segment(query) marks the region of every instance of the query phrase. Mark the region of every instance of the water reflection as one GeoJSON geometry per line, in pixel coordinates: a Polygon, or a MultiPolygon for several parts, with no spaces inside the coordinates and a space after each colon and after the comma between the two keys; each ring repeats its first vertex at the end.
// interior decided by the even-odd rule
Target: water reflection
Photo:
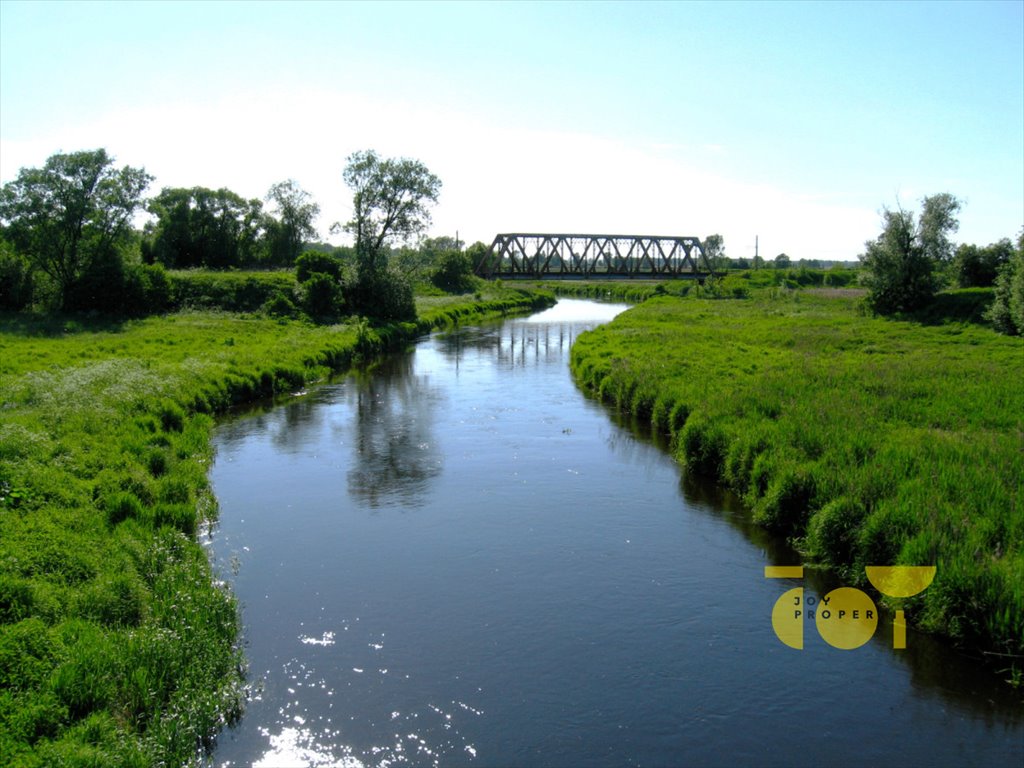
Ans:
{"type": "Polygon", "coordinates": [[[412,352],[390,356],[371,370],[355,374],[346,389],[346,398],[354,410],[354,458],[347,475],[349,493],[373,509],[392,504],[406,507],[417,507],[427,503],[429,482],[443,470],[443,457],[432,432],[434,410],[444,398],[442,391],[432,385],[429,376],[414,373],[412,352]]]}
{"type": "Polygon", "coordinates": [[[881,621],[873,642],[852,653],[829,648],[808,625],[806,651],[789,650],[775,639],[770,622],[773,600],[793,585],[820,596],[839,585],[834,577],[809,569],[793,584],[763,578],[763,565],[797,563],[799,554],[752,523],[736,497],[680,470],[647,428],[579,395],[566,366],[572,341],[590,322],[515,320],[437,335],[367,371],[322,388],[280,409],[221,426],[212,480],[223,511],[214,549],[243,606],[246,652],[257,684],[243,721],[222,734],[215,764],[226,765],[677,765],[1019,765],[1020,714],[980,668],[924,636],[910,635],[906,652],[891,650],[891,626],[881,621]],[[376,514],[382,508],[416,509],[416,514],[376,514]]]}
{"type": "Polygon", "coordinates": [[[435,336],[436,348],[458,369],[468,355],[490,352],[500,368],[535,367],[567,360],[570,348],[579,334],[601,323],[606,322],[627,308],[625,304],[597,304],[591,301],[561,300],[555,307],[527,318],[509,320],[499,325],[455,329],[435,336]]]}

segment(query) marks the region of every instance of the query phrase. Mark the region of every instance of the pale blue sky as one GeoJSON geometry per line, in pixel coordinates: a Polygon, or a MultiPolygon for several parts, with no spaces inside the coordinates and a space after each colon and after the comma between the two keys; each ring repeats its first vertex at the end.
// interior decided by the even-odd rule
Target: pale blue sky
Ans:
{"type": "Polygon", "coordinates": [[[346,155],[363,148],[422,159],[445,183],[433,230],[488,241],[499,231],[599,231],[724,236],[731,256],[751,255],[756,234],[765,256],[852,259],[877,232],[881,205],[915,206],[921,195],[948,190],[966,200],[958,241],[985,243],[1016,234],[1024,223],[1024,2],[910,3],[375,3],[27,3],[0,0],[0,180],[11,180],[21,166],[41,164],[52,152],[104,146],[122,162],[145,166],[161,185],[228,187],[247,196],[262,196],[272,183],[291,176],[313,193],[323,208],[321,229],[351,213],[341,174],[346,155]]]}

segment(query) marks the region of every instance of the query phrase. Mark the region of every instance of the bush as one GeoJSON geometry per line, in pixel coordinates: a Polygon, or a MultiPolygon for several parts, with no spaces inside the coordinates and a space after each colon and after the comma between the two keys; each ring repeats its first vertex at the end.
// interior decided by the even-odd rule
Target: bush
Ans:
{"type": "Polygon", "coordinates": [[[159,264],[150,264],[137,267],[141,274],[145,300],[145,313],[149,314],[162,312],[171,306],[172,288],[170,278],[165,268],[159,264]]]}
{"type": "Polygon", "coordinates": [[[350,311],[379,321],[411,321],[416,319],[416,310],[412,287],[403,275],[392,271],[378,271],[364,275],[346,286],[346,303],[350,311]]]}
{"type": "Polygon", "coordinates": [[[344,300],[341,287],[336,278],[324,273],[314,273],[302,284],[301,293],[301,307],[314,320],[321,323],[333,321],[339,317],[344,306],[344,300]]]}
{"type": "Polygon", "coordinates": [[[1024,334],[1024,249],[1018,251],[1010,261],[1002,267],[996,280],[994,301],[985,317],[990,320],[997,331],[1010,335],[1024,334]]]}
{"type": "Polygon", "coordinates": [[[318,274],[329,275],[337,281],[342,278],[342,264],[338,259],[328,254],[317,251],[307,250],[296,259],[296,280],[300,283],[306,282],[314,275],[318,274]]]}
{"type": "Polygon", "coordinates": [[[442,254],[437,267],[431,277],[431,282],[439,288],[450,293],[465,293],[473,290],[476,285],[472,271],[472,261],[468,255],[457,250],[449,250],[442,254]]]}
{"type": "Polygon", "coordinates": [[[238,312],[252,312],[260,310],[266,303],[278,294],[289,294],[295,286],[293,274],[286,272],[218,272],[198,270],[170,272],[172,288],[172,303],[174,307],[212,308],[238,312]]]}
{"type": "Polygon", "coordinates": [[[262,310],[265,314],[275,317],[293,317],[297,314],[298,309],[293,301],[283,293],[276,294],[263,305],[262,310]]]}

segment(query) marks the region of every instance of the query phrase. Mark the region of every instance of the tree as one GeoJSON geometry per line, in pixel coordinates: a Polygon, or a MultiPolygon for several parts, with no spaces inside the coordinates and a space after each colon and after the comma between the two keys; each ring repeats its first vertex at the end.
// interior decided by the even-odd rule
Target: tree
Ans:
{"type": "Polygon", "coordinates": [[[788,269],[791,265],[791,259],[786,253],[780,253],[773,260],[775,269],[788,269]]]}
{"type": "Polygon", "coordinates": [[[18,251],[26,256],[32,265],[50,278],[56,291],[57,304],[63,308],[75,284],[93,263],[110,263],[112,258],[120,258],[119,250],[131,236],[131,220],[152,177],[142,169],[128,166],[116,170],[113,159],[103,149],[51,155],[42,168],[21,168],[15,181],[7,183],[0,192],[0,220],[6,224],[6,235],[18,251]]]}
{"type": "Polygon", "coordinates": [[[1002,266],[1010,261],[1014,253],[1014,246],[1008,238],[1004,238],[983,248],[975,245],[961,244],[956,250],[952,265],[952,272],[957,284],[961,287],[986,287],[994,284],[1002,266]]]}
{"type": "Polygon", "coordinates": [[[429,204],[437,202],[442,182],[419,161],[408,159],[382,159],[372,149],[351,154],[344,172],[344,180],[353,191],[353,219],[344,225],[344,229],[354,235],[356,252],[356,280],[347,287],[347,302],[354,311],[381,319],[392,320],[407,320],[415,317],[415,306],[410,285],[404,277],[389,271],[387,246],[392,241],[406,241],[424,231],[430,221],[429,204]]]}
{"type": "Polygon", "coordinates": [[[270,261],[277,265],[291,266],[302,252],[305,242],[311,240],[318,235],[313,223],[320,212],[319,205],[313,202],[311,195],[300,188],[296,181],[289,180],[272,185],[264,201],[274,203],[274,216],[268,217],[266,225],[270,261]]]}
{"type": "Polygon", "coordinates": [[[936,290],[935,268],[942,260],[947,259],[952,247],[947,235],[959,227],[954,215],[960,208],[960,202],[946,193],[923,198],[922,214],[916,223],[913,213],[898,206],[896,210],[883,209],[883,230],[876,240],[866,242],[866,253],[860,258],[868,269],[869,303],[875,311],[884,314],[914,311],[930,301],[936,290]]]}
{"type": "Polygon", "coordinates": [[[164,188],[150,203],[150,212],[157,216],[157,223],[149,229],[150,238],[145,255],[148,261],[158,261],[171,268],[208,267],[218,269],[250,265],[260,261],[264,219],[261,200],[247,200],[225,188],[214,190],[202,187],[188,188],[164,188]]]}
{"type": "Polygon", "coordinates": [[[922,210],[919,219],[917,236],[925,257],[935,263],[945,263],[950,261],[953,255],[953,247],[948,235],[956,232],[960,226],[956,216],[962,206],[961,202],[949,193],[939,193],[922,199],[922,210]]]}
{"type": "Polygon", "coordinates": [[[344,180],[353,191],[354,218],[343,227],[355,237],[357,260],[375,270],[386,268],[385,245],[393,241],[408,241],[411,237],[424,231],[430,222],[429,203],[437,203],[442,182],[420,162],[412,159],[382,159],[371,149],[350,154],[344,173],[344,180]]]}
{"type": "Polygon", "coordinates": [[[431,278],[434,285],[441,289],[450,293],[465,293],[473,290],[476,284],[473,275],[473,265],[472,260],[468,253],[454,249],[449,249],[441,254],[438,258],[437,265],[431,278]]]}
{"type": "Polygon", "coordinates": [[[705,258],[708,265],[713,269],[728,269],[729,265],[726,260],[723,264],[724,254],[724,238],[719,234],[713,234],[706,237],[703,242],[703,249],[705,258]]]}
{"type": "Polygon", "coordinates": [[[489,247],[480,241],[476,241],[466,249],[466,254],[470,259],[472,269],[474,274],[479,274],[487,259],[490,251],[489,247]]]}
{"type": "Polygon", "coordinates": [[[1018,237],[1016,250],[1008,261],[1000,267],[998,276],[995,282],[994,300],[986,315],[997,331],[1010,335],[1024,335],[1024,229],[1018,237]]]}

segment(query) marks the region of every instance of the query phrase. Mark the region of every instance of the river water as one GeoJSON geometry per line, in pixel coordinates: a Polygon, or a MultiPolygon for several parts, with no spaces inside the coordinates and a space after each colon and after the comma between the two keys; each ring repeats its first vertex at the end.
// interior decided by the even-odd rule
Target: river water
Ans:
{"type": "Polygon", "coordinates": [[[870,642],[854,650],[833,649],[808,622],[803,651],[783,646],[771,628],[772,605],[786,590],[801,586],[818,599],[839,584],[807,571],[801,579],[765,579],[764,566],[799,563],[793,552],[755,528],[731,497],[683,473],[660,446],[576,389],[568,369],[569,346],[581,331],[613,317],[623,306],[565,300],[533,317],[434,334],[374,367],[279,405],[227,421],[218,428],[212,479],[221,515],[211,539],[213,562],[240,600],[252,692],[242,721],[221,734],[212,762],[219,766],[384,766],[393,764],[503,766],[942,766],[1024,765],[1024,712],[1019,698],[987,671],[926,636],[908,632],[907,650],[892,650],[893,629],[884,617],[870,642]]]}

